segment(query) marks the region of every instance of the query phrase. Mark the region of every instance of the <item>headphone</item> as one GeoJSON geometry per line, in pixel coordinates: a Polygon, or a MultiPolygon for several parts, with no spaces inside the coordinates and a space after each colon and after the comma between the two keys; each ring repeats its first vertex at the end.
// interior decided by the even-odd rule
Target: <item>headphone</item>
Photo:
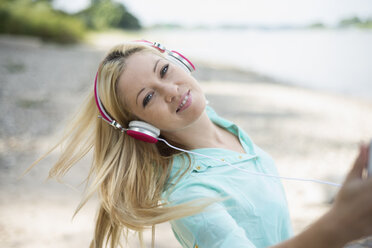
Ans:
{"type": "MultiPolygon", "coordinates": [[[[96,104],[100,113],[98,117],[117,129],[136,139],[146,142],[151,143],[157,143],[160,135],[160,130],[148,123],[141,121],[132,121],[128,123],[128,128],[125,128],[121,125],[107,113],[100,99],[97,85],[98,71],[95,78],[94,91],[96,104]]],[[[190,60],[189,60],[179,52],[172,50],[167,50],[164,46],[159,43],[155,42],[153,43],[149,41],[145,40],[137,40],[132,43],[145,45],[156,49],[162,53],[164,53],[166,57],[169,61],[173,62],[181,67],[185,70],[190,73],[195,71],[195,67],[190,60]]]]}

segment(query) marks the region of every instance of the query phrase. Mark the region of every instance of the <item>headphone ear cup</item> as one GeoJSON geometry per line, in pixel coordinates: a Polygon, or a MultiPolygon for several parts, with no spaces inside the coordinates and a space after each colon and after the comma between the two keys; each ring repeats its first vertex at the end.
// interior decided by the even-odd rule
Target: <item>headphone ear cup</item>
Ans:
{"type": "Polygon", "coordinates": [[[158,141],[158,137],[160,134],[160,130],[152,125],[142,121],[131,121],[128,126],[126,133],[130,136],[136,139],[150,143],[155,143],[158,141]]]}

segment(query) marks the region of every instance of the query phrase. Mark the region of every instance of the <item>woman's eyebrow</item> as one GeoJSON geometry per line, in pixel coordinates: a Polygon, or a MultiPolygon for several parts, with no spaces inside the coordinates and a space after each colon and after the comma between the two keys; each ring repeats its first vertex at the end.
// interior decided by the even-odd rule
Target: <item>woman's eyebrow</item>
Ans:
{"type": "Polygon", "coordinates": [[[153,68],[154,74],[156,72],[156,68],[158,64],[161,59],[158,59],[155,64],[154,69],[153,68]]]}
{"type": "Polygon", "coordinates": [[[136,105],[138,105],[138,98],[141,93],[141,92],[145,90],[145,88],[143,88],[138,92],[136,100],[136,105]]]}

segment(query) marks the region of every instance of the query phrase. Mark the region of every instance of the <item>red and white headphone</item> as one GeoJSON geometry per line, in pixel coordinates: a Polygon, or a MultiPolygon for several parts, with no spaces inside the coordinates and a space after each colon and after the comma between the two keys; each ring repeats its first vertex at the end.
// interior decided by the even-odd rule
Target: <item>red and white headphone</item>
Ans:
{"type": "MultiPolygon", "coordinates": [[[[107,113],[100,99],[98,89],[97,83],[98,71],[95,78],[94,91],[96,104],[100,113],[98,117],[105,121],[116,129],[118,129],[132,137],[136,139],[150,143],[157,143],[159,139],[160,130],[152,125],[142,121],[132,121],[128,124],[128,128],[123,127],[107,113]]],[[[168,50],[163,46],[159,43],[155,42],[154,43],[144,40],[136,40],[135,43],[140,43],[152,47],[165,54],[167,59],[171,61],[185,69],[186,71],[191,72],[195,71],[195,66],[185,57],[180,53],[173,50],[168,50]]]]}

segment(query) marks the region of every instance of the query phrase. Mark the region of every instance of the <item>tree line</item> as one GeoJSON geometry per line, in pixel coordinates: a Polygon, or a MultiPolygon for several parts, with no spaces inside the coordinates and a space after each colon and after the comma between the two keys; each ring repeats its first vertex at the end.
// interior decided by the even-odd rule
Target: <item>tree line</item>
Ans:
{"type": "Polygon", "coordinates": [[[117,28],[129,30],[137,30],[142,28],[139,20],[134,15],[129,12],[123,4],[110,0],[91,0],[91,4],[85,9],[77,13],[71,14],[52,8],[52,0],[0,0],[0,33],[16,34],[31,35],[40,37],[44,40],[50,41],[54,41],[62,43],[73,43],[82,40],[87,30],[96,30],[98,31],[110,28],[117,28]]]}

